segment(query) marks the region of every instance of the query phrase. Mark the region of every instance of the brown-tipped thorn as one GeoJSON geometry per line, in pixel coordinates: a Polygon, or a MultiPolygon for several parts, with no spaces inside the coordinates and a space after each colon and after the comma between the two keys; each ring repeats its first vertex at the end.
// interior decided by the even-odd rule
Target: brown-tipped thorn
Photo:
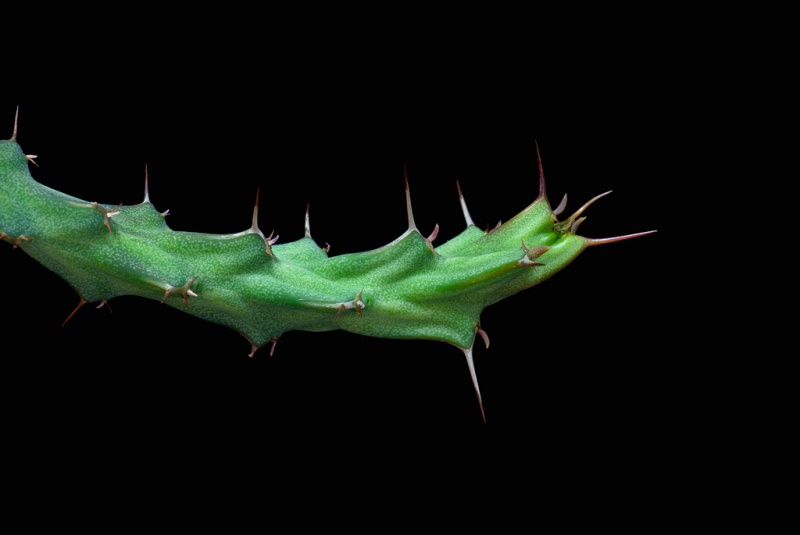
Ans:
{"type": "Polygon", "coordinates": [[[165,210],[167,211],[161,213],[160,215],[165,218],[165,217],[169,215],[169,209],[165,210]]]}
{"type": "Polygon", "coordinates": [[[309,218],[310,203],[308,203],[305,218],[305,237],[311,238],[310,229],[310,216],[309,218]]]}
{"type": "Polygon", "coordinates": [[[584,216],[574,221],[569,230],[569,232],[573,234],[577,234],[577,230],[579,226],[586,218],[586,216],[584,216]]]}
{"type": "Polygon", "coordinates": [[[113,313],[112,309],[111,309],[109,304],[108,304],[107,300],[102,300],[100,304],[96,307],[98,309],[104,306],[105,305],[108,309],[110,313],[113,313]]]}
{"type": "Polygon", "coordinates": [[[540,153],[538,145],[538,141],[535,140],[535,144],[537,156],[539,173],[539,193],[538,198],[544,198],[547,202],[545,179],[543,171],[543,167],[540,153]]]}
{"type": "Polygon", "coordinates": [[[15,141],[17,136],[18,126],[18,120],[19,106],[17,106],[15,115],[14,126],[12,136],[10,140],[15,141]]]}
{"type": "Polygon", "coordinates": [[[144,198],[143,203],[149,203],[150,201],[149,196],[148,175],[147,165],[145,165],[145,179],[144,198]]]}
{"type": "Polygon", "coordinates": [[[272,346],[270,350],[270,356],[273,356],[277,343],[279,339],[277,337],[270,340],[272,342],[272,346]]]}
{"type": "Polygon", "coordinates": [[[459,181],[457,179],[457,187],[460,201],[462,209],[465,219],[467,227],[474,226],[474,223],[468,211],[465,200],[460,187],[459,181]]]}
{"type": "Polygon", "coordinates": [[[409,230],[417,230],[414,220],[411,202],[410,197],[410,193],[406,169],[406,165],[404,162],[404,168],[405,188],[407,204],[407,212],[408,218],[409,230]]]}
{"type": "Polygon", "coordinates": [[[523,257],[519,260],[518,265],[528,265],[534,269],[538,266],[543,266],[546,264],[535,262],[533,261],[541,256],[551,248],[548,246],[542,246],[529,248],[524,244],[524,240],[521,239],[521,247],[525,253],[523,257]]]}
{"type": "Polygon", "coordinates": [[[579,209],[573,214],[563,222],[556,224],[556,230],[563,231],[567,230],[571,227],[574,220],[593,203],[597,200],[611,193],[612,189],[606,192],[598,195],[586,203],[579,209]]]}
{"type": "MultiPolygon", "coordinates": [[[[32,241],[35,239],[33,238],[28,238],[23,235],[21,235],[14,239],[13,240],[13,249],[17,248],[21,245],[22,241],[32,241]]],[[[3,237],[7,236],[4,233],[3,237]]]]}
{"type": "Polygon", "coordinates": [[[346,306],[343,304],[341,304],[337,313],[334,318],[334,321],[337,321],[336,320],[343,311],[346,310],[346,306]]]}
{"type": "Polygon", "coordinates": [[[490,343],[488,335],[485,331],[480,328],[479,323],[480,322],[476,322],[475,327],[476,333],[481,336],[485,344],[486,349],[488,349],[490,343]]]}
{"type": "Polygon", "coordinates": [[[365,305],[362,300],[362,296],[364,288],[363,286],[362,289],[356,297],[356,300],[355,307],[360,316],[363,318],[363,316],[361,312],[361,309],[365,308],[365,305]]]}
{"type": "MultiPolygon", "coordinates": [[[[553,212],[554,217],[560,214],[565,210],[567,203],[567,194],[565,194],[562,200],[558,206],[553,212]]],[[[557,218],[554,219],[557,221],[557,218]]]]}
{"type": "Polygon", "coordinates": [[[432,243],[436,238],[438,235],[439,231],[439,227],[438,222],[435,226],[434,230],[427,240],[432,243]]]}
{"type": "Polygon", "coordinates": [[[585,238],[587,242],[587,247],[592,246],[600,245],[622,241],[633,238],[650,234],[658,232],[657,230],[649,231],[638,233],[622,236],[608,238],[598,239],[585,238]]]}
{"type": "Polygon", "coordinates": [[[35,155],[29,154],[31,155],[24,155],[26,156],[26,160],[32,163],[38,167],[38,164],[33,160],[38,157],[35,155]]]}
{"type": "Polygon", "coordinates": [[[279,239],[279,235],[275,236],[275,238],[272,237],[275,231],[274,232],[274,228],[271,232],[271,233],[267,240],[270,246],[275,244],[278,240],[279,239]]]}
{"type": "Polygon", "coordinates": [[[261,186],[257,187],[257,191],[252,221],[251,230],[256,231],[258,230],[258,226],[257,222],[258,216],[258,208],[260,191],[260,187],[261,186]]]}
{"type": "Polygon", "coordinates": [[[66,326],[65,325],[69,320],[77,311],[79,309],[85,304],[86,304],[86,301],[81,297],[79,304],[77,306],[70,314],[62,324],[62,327],[66,326]]]}
{"type": "Polygon", "coordinates": [[[330,244],[329,245],[326,241],[326,247],[323,249],[326,254],[328,253],[331,247],[330,244]]]}

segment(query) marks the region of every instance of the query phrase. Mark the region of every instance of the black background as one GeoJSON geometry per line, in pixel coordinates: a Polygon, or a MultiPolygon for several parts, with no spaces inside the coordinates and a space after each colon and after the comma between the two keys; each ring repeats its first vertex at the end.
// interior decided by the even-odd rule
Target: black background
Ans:
{"type": "MultiPolygon", "coordinates": [[[[509,219],[537,197],[535,138],[541,150],[551,205],[570,194],[566,215],[600,192],[615,190],[590,208],[579,233],[593,238],[658,229],[659,234],[590,249],[551,280],[486,309],[480,321],[492,340],[488,350],[476,344],[475,361],[488,423],[533,428],[544,434],[603,441],[606,435],[652,436],[669,415],[670,389],[663,378],[672,374],[663,286],[670,259],[659,246],[667,234],[658,209],[663,197],[676,194],[680,149],[661,135],[661,121],[647,95],[576,89],[552,99],[527,90],[463,89],[428,92],[420,80],[395,80],[401,87],[385,100],[373,86],[356,90],[321,84],[251,87],[245,92],[165,88],[132,79],[122,88],[112,84],[79,96],[1,103],[0,138],[10,138],[16,105],[20,105],[18,141],[25,152],[39,155],[31,172],[37,181],[90,202],[136,204],[142,201],[145,163],[149,168],[151,200],[158,210],[171,210],[167,222],[175,230],[226,233],[247,229],[257,186],[261,188],[260,227],[268,234],[274,227],[282,243],[302,238],[305,207],[310,202],[312,236],[334,255],[377,248],[401,234],[406,226],[402,163],[406,163],[416,221],[423,234],[440,224],[439,245],[465,228],[454,181],[459,180],[475,223],[483,228],[509,219]]],[[[250,360],[248,342],[236,332],[133,296],[112,299],[113,314],[85,305],[63,329],[60,325],[78,302],[78,295],[63,281],[22,252],[0,242],[0,273],[3,283],[3,381],[18,407],[69,425],[104,425],[114,422],[199,426],[217,418],[251,426],[341,424],[361,425],[482,423],[463,353],[450,345],[432,342],[373,339],[342,332],[284,334],[272,358],[264,347],[250,360]]]]}

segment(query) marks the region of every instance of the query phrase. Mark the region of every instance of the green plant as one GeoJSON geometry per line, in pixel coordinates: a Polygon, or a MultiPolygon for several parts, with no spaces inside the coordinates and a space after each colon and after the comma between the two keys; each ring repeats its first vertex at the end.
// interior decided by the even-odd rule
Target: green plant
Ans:
{"type": "MultiPolygon", "coordinates": [[[[543,281],[562,269],[589,246],[646,234],[642,233],[606,240],[591,240],[575,234],[583,217],[583,208],[558,222],[559,209],[552,210],[544,193],[544,179],[539,162],[541,194],[527,209],[498,228],[482,230],[473,225],[465,208],[466,230],[435,249],[431,242],[437,231],[417,233],[407,189],[409,230],[388,246],[365,253],[331,256],[309,236],[290,243],[274,242],[254,225],[244,232],[222,235],[172,232],[164,215],[155,210],[146,195],[140,204],[118,206],[82,200],[40,185],[29,175],[27,158],[16,142],[16,125],[11,139],[0,143],[0,233],[5,241],[20,248],[68,281],[84,302],[102,303],[120,295],[140,295],[240,331],[252,343],[251,355],[262,345],[272,350],[278,338],[290,330],[323,331],[341,329],[370,336],[443,340],[460,348],[467,357],[479,401],[480,395],[472,364],[472,343],[481,334],[480,313],[485,307],[543,281]]],[[[360,221],[365,206],[357,199],[344,211],[343,221],[360,221]]],[[[262,216],[265,196],[262,192],[262,216]]]]}

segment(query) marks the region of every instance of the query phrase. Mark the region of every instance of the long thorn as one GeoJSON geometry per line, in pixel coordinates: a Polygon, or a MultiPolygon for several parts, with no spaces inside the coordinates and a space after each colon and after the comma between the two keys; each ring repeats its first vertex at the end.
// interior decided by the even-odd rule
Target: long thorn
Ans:
{"type": "Polygon", "coordinates": [[[606,192],[598,195],[590,200],[563,222],[558,224],[559,226],[563,226],[564,229],[568,229],[572,224],[573,221],[584,211],[593,203],[597,200],[611,193],[612,189],[606,192]]]}
{"type": "Polygon", "coordinates": [[[473,383],[478,399],[481,412],[484,423],[486,423],[485,413],[482,404],[482,400],[475,371],[472,353],[472,346],[469,347],[471,348],[463,350],[467,361],[470,373],[473,383]]]}
{"type": "Polygon", "coordinates": [[[469,214],[465,200],[460,187],[459,181],[457,179],[457,187],[460,201],[462,209],[466,222],[467,227],[474,226],[474,223],[469,214]]]}
{"type": "Polygon", "coordinates": [[[148,203],[150,202],[149,195],[148,174],[147,165],[145,165],[145,181],[144,198],[143,203],[148,203]]]}
{"type": "Polygon", "coordinates": [[[539,174],[539,193],[538,198],[544,198],[547,202],[545,179],[543,171],[543,167],[540,153],[538,145],[538,141],[535,140],[535,144],[537,155],[539,174]]]}
{"type": "Polygon", "coordinates": [[[79,304],[77,306],[70,314],[62,324],[63,328],[67,322],[77,311],[79,309],[85,304],[86,304],[86,301],[81,297],[79,304]]]}
{"type": "Polygon", "coordinates": [[[658,232],[657,230],[649,231],[638,233],[622,236],[608,238],[598,239],[585,238],[587,242],[587,247],[591,246],[600,245],[622,241],[633,238],[650,234],[658,232]]]}
{"type": "Polygon", "coordinates": [[[14,126],[13,133],[11,139],[13,141],[15,141],[17,136],[18,114],[19,110],[19,106],[17,106],[15,116],[14,126]]]}
{"type": "Polygon", "coordinates": [[[409,230],[417,230],[414,220],[412,208],[411,204],[409,187],[405,162],[404,165],[404,170],[405,186],[407,205],[408,220],[409,226],[409,230]]]}
{"type": "Polygon", "coordinates": [[[311,237],[310,230],[310,216],[309,218],[310,203],[308,203],[305,218],[305,237],[311,237]]]}
{"type": "Polygon", "coordinates": [[[257,222],[258,218],[258,208],[260,189],[260,185],[257,189],[257,193],[255,203],[251,228],[254,231],[259,231],[257,222]]]}

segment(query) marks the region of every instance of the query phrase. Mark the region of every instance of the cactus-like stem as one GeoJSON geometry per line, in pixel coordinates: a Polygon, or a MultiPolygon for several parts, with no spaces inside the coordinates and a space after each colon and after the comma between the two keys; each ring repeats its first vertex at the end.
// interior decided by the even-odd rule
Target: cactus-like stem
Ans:
{"type": "MultiPolygon", "coordinates": [[[[308,205],[303,238],[278,245],[274,230],[268,237],[258,227],[260,188],[257,192],[250,229],[232,234],[210,234],[172,231],[151,202],[146,166],[144,201],[137,205],[112,205],[85,201],[42,186],[30,176],[29,161],[17,141],[17,118],[11,139],[0,142],[0,238],[21,249],[66,280],[78,293],[80,301],[64,324],[88,301],[108,308],[109,299],[127,294],[145,297],[240,332],[251,343],[251,358],[258,348],[270,343],[272,355],[278,339],[289,330],[324,331],[340,329],[359,334],[386,338],[439,340],[455,345],[464,352],[482,413],[485,417],[472,354],[475,337],[481,336],[488,348],[488,337],[479,323],[483,308],[546,280],[569,264],[588,247],[645,234],[595,240],[576,235],[580,215],[598,196],[560,224],[555,217],[565,206],[564,200],[554,212],[547,201],[543,169],[537,145],[539,196],[521,213],[490,231],[480,231],[471,218],[457,181],[457,189],[467,229],[438,247],[432,246],[439,233],[438,222],[427,239],[418,230],[412,209],[408,178],[404,169],[408,229],[398,238],[374,250],[330,257],[311,237],[308,205]]],[[[265,206],[274,201],[265,189],[265,206]]]]}

